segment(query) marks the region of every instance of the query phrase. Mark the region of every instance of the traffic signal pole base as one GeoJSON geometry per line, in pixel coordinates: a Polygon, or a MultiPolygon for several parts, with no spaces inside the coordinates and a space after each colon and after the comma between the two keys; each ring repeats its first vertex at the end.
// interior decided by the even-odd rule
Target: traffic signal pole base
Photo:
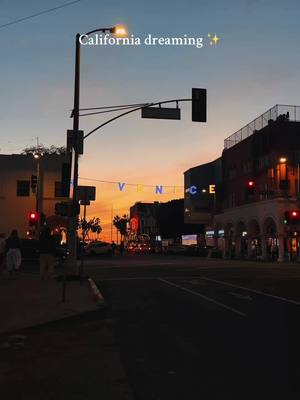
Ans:
{"type": "Polygon", "coordinates": [[[72,276],[77,275],[79,275],[79,267],[78,260],[73,258],[70,258],[66,261],[65,266],[65,271],[67,276],[72,275],[72,276]]]}
{"type": "Polygon", "coordinates": [[[65,274],[68,275],[78,275],[79,273],[79,267],[77,257],[77,232],[76,227],[77,223],[77,219],[73,217],[69,218],[68,230],[67,243],[70,253],[65,263],[65,274]]]}

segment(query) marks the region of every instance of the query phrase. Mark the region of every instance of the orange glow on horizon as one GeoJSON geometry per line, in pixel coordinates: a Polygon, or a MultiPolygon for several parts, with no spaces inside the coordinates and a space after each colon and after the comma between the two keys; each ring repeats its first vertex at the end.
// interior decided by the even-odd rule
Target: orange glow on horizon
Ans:
{"type": "MultiPolygon", "coordinates": [[[[87,207],[87,220],[88,220],[94,217],[99,217],[101,222],[102,231],[99,237],[99,240],[110,242],[113,241],[117,242],[117,233],[116,229],[112,224],[113,217],[117,215],[121,216],[125,214],[130,215],[130,207],[134,205],[137,202],[147,202],[151,203],[155,201],[162,202],[166,202],[175,199],[183,198],[183,188],[176,188],[176,193],[174,194],[173,188],[168,188],[168,193],[162,194],[155,194],[153,188],[143,187],[142,192],[137,192],[136,186],[130,186],[121,192],[116,185],[91,182],[90,183],[84,182],[80,184],[90,184],[96,186],[96,201],[92,202],[90,206],[87,207]]],[[[83,216],[83,207],[81,207],[81,216],[83,216]]]]}

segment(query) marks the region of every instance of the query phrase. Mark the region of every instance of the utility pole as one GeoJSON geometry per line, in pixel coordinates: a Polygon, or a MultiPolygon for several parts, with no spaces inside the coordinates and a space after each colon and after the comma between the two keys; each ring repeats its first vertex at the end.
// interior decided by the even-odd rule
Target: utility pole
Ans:
{"type": "Polygon", "coordinates": [[[111,244],[113,240],[113,206],[112,204],[111,211],[111,244]]]}
{"type": "MultiPolygon", "coordinates": [[[[80,86],[80,34],[78,33],[75,40],[75,66],[74,89],[74,103],[72,115],[73,117],[73,142],[74,148],[73,155],[71,152],[71,157],[74,157],[73,164],[74,162],[73,187],[72,202],[73,206],[73,210],[75,210],[78,203],[77,198],[78,176],[78,147],[79,115],[80,86]]],[[[77,259],[77,214],[76,216],[73,211],[71,216],[69,214],[68,223],[68,246],[70,250],[70,256],[68,262],[68,273],[73,274],[78,274],[77,259]]]]}

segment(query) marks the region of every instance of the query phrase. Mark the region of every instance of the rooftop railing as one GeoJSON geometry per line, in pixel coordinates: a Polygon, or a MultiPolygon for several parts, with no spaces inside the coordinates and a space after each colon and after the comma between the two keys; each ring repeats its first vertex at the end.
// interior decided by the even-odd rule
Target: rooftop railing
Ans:
{"type": "Polygon", "coordinates": [[[275,105],[267,111],[239,130],[224,140],[224,149],[228,149],[250,136],[257,130],[261,129],[268,125],[270,119],[274,121],[279,120],[300,121],[300,106],[292,105],[275,105]]]}

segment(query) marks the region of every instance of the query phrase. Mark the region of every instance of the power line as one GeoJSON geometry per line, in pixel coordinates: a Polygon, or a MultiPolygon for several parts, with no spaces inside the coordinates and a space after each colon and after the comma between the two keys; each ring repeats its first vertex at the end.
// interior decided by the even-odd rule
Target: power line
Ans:
{"type": "Polygon", "coordinates": [[[170,188],[183,189],[184,187],[185,186],[173,185],[155,185],[136,183],[130,183],[122,181],[110,181],[102,180],[91,178],[83,177],[79,177],[79,179],[84,180],[97,182],[101,183],[112,184],[117,184],[124,183],[128,186],[138,186],[140,185],[144,187],[148,187],[155,188],[158,186],[162,186],[166,188],[170,188]]]}
{"type": "Polygon", "coordinates": [[[54,7],[50,9],[44,10],[40,12],[15,20],[11,21],[2,25],[0,25],[0,29],[8,26],[22,22],[27,20],[44,14],[49,13],[58,9],[59,9],[72,5],[81,1],[82,0],[76,0],[69,2],[56,7],[54,7]]]}
{"type": "Polygon", "coordinates": [[[95,110],[104,109],[122,108],[123,107],[136,107],[146,105],[150,103],[135,103],[133,104],[125,104],[121,105],[107,106],[96,107],[88,108],[80,108],[79,111],[95,110]]]}
{"type": "MultiPolygon", "coordinates": [[[[133,106],[126,106],[128,107],[122,106],[118,107],[120,108],[116,108],[105,110],[92,112],[80,114],[80,117],[85,116],[87,116],[101,114],[113,112],[120,111],[125,111],[134,108],[138,107],[135,105],[131,105],[133,106]]],[[[140,105],[139,106],[147,105],[148,104],[144,103],[140,105]]],[[[72,113],[71,116],[72,118],[72,113]]]]}

